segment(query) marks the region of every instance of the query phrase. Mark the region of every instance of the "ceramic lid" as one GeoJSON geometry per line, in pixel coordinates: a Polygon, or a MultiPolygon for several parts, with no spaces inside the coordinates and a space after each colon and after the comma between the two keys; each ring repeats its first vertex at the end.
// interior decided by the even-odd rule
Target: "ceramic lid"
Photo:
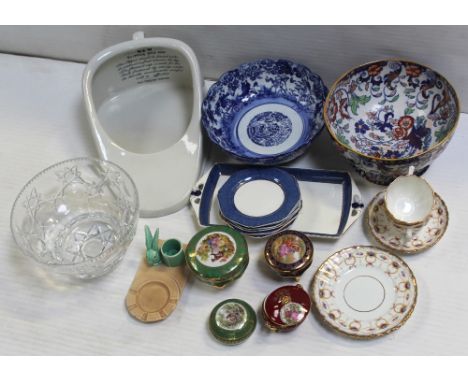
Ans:
{"type": "Polygon", "coordinates": [[[255,312],[251,306],[244,301],[237,299],[228,299],[215,306],[210,315],[209,324],[210,330],[214,337],[220,341],[227,344],[237,344],[247,339],[252,334],[255,329],[257,320],[255,312]]]}
{"type": "Polygon", "coordinates": [[[248,265],[249,258],[247,244],[243,236],[239,233],[229,227],[220,225],[208,227],[198,232],[190,241],[187,246],[186,255],[186,262],[191,271],[201,280],[206,283],[216,286],[223,286],[232,281],[240,277],[248,265]]]}
{"type": "Polygon", "coordinates": [[[270,237],[266,244],[264,253],[267,262],[270,267],[282,276],[287,277],[296,277],[301,275],[312,264],[313,250],[313,246],[311,240],[303,233],[291,230],[287,230],[270,237]]]}
{"type": "Polygon", "coordinates": [[[263,305],[263,316],[268,327],[273,330],[286,330],[294,328],[301,324],[307,316],[311,307],[311,302],[308,293],[299,285],[289,285],[278,288],[265,298],[263,305]]]}

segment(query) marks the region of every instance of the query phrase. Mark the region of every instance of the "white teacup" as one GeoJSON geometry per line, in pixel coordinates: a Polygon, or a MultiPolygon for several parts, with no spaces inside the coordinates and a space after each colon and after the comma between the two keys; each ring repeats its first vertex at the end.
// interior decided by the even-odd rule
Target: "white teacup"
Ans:
{"type": "Polygon", "coordinates": [[[396,178],[387,188],[385,194],[385,206],[390,218],[398,225],[406,228],[407,235],[407,239],[411,238],[414,229],[418,229],[426,223],[431,214],[435,201],[434,192],[430,185],[423,179],[415,175],[408,175],[396,178]]]}

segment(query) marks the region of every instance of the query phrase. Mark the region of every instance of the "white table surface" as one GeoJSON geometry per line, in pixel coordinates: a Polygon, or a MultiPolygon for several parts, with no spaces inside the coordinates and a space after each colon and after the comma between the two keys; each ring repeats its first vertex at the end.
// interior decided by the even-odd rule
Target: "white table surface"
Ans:
{"type": "MultiPolygon", "coordinates": [[[[189,206],[170,216],[154,219],[141,219],[136,236],[121,264],[110,274],[94,281],[74,284],[58,283],[37,268],[31,260],[22,255],[11,237],[9,225],[10,210],[17,193],[30,178],[42,169],[58,161],[79,156],[97,156],[82,105],[81,82],[82,64],[8,55],[0,55],[0,278],[0,354],[108,355],[296,355],[435,355],[468,354],[468,236],[465,225],[468,221],[468,204],[466,200],[468,188],[468,129],[468,115],[462,115],[457,132],[446,150],[427,172],[426,177],[447,204],[450,214],[450,225],[443,239],[433,248],[420,254],[404,257],[416,275],[419,288],[419,298],[413,316],[401,329],[390,335],[376,340],[358,341],[339,336],[324,328],[311,316],[295,331],[288,333],[268,333],[260,324],[247,342],[235,347],[228,347],[216,342],[208,333],[207,320],[212,307],[222,300],[234,297],[244,299],[257,309],[266,295],[280,285],[265,266],[262,253],[264,241],[249,241],[251,263],[242,278],[222,291],[214,290],[192,279],[187,286],[178,307],[167,320],[154,324],[143,324],[130,317],[124,305],[124,299],[144,251],[143,226],[160,227],[161,237],[177,237],[187,242],[198,229],[189,206]]],[[[372,243],[365,233],[362,217],[337,241],[314,240],[315,251],[313,265],[302,277],[301,283],[308,289],[314,272],[323,260],[337,250],[351,245],[372,243]]],[[[337,154],[325,131],[313,144],[308,153],[290,166],[350,170],[348,163],[337,154]]],[[[369,183],[353,173],[367,204],[381,187],[369,183]]],[[[206,167],[214,160],[227,160],[218,152],[211,155],[206,167]]]]}

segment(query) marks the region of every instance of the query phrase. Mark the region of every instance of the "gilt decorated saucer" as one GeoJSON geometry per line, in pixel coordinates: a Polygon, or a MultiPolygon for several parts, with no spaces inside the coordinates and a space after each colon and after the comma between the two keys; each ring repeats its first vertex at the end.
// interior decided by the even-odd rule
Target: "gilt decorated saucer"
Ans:
{"type": "Polygon", "coordinates": [[[411,237],[407,238],[407,228],[397,224],[389,217],[385,209],[384,192],[379,192],[369,205],[367,213],[367,224],[370,232],[375,239],[382,245],[392,250],[404,253],[415,253],[420,252],[429,248],[436,244],[442,237],[447,229],[449,218],[448,210],[444,202],[439,195],[435,193],[435,202],[431,213],[428,219],[421,228],[415,229],[411,231],[411,237]]]}
{"type": "Polygon", "coordinates": [[[347,336],[360,339],[368,339],[380,337],[399,329],[410,317],[415,307],[417,299],[417,284],[413,273],[406,263],[399,257],[379,248],[368,246],[353,246],[341,250],[335,253],[322,263],[315,275],[312,282],[311,298],[316,308],[317,315],[322,322],[336,331],[347,336]]]}

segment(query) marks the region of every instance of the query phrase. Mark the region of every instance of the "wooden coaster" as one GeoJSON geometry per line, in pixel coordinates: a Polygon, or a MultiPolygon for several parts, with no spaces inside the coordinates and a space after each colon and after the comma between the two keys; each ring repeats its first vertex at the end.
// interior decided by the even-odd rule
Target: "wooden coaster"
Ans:
{"type": "MultiPolygon", "coordinates": [[[[141,263],[128,292],[126,299],[126,304],[129,314],[138,320],[147,323],[160,321],[165,319],[174,311],[181,296],[187,280],[187,276],[185,264],[177,267],[168,267],[164,265],[153,266],[149,266],[146,260],[146,256],[143,256],[141,263]]],[[[164,241],[159,239],[159,246],[161,247],[164,241]]],[[[184,244],[184,251],[186,246],[184,244]]]]}

